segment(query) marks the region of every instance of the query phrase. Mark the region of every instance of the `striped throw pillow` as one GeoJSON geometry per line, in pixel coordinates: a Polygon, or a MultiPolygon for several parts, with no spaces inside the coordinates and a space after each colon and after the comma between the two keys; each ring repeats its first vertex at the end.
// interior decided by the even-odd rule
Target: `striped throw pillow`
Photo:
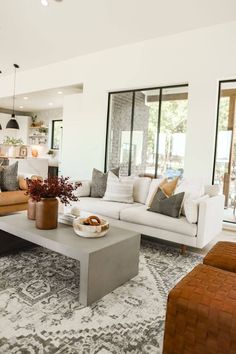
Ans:
{"type": "Polygon", "coordinates": [[[134,203],[133,194],[134,179],[130,177],[118,177],[113,173],[110,170],[108,173],[107,186],[105,194],[102,200],[119,202],[126,203],[134,203]]]}

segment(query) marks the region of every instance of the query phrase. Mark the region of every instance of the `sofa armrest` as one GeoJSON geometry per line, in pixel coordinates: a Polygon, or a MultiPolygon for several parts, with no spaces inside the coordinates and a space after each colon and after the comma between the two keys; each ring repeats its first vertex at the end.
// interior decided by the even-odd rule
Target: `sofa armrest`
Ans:
{"type": "MultiPolygon", "coordinates": [[[[74,195],[78,197],[89,197],[91,192],[91,181],[89,180],[84,180],[80,181],[82,184],[81,186],[77,188],[74,192],[74,195]]],[[[75,183],[78,181],[72,181],[75,183]]]]}
{"type": "Polygon", "coordinates": [[[203,201],[199,205],[198,225],[197,238],[197,247],[202,248],[206,245],[220,233],[222,229],[223,218],[224,206],[224,202],[225,198],[224,195],[217,195],[219,196],[212,197],[203,201]]]}

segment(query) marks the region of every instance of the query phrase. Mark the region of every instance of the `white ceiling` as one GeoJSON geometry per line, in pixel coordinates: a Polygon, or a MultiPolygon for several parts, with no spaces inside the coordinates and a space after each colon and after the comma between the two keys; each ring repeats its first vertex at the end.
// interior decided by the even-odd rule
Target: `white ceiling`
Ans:
{"type": "Polygon", "coordinates": [[[135,0],[64,0],[60,2],[49,0],[49,7],[43,7],[40,0],[0,0],[0,69],[5,74],[12,73],[12,64],[17,63],[21,66],[21,70],[32,68],[67,59],[77,56],[113,47],[189,30],[236,20],[236,0],[230,0],[135,0]]]}
{"type": "MultiPolygon", "coordinates": [[[[15,108],[16,111],[29,112],[34,112],[47,109],[59,108],[63,107],[64,96],[83,92],[82,91],[82,85],[72,85],[70,86],[56,88],[40,91],[29,93],[22,95],[16,95],[15,108]]],[[[0,98],[0,108],[8,109],[12,109],[12,100],[13,102],[12,96],[10,97],[0,98]]]]}

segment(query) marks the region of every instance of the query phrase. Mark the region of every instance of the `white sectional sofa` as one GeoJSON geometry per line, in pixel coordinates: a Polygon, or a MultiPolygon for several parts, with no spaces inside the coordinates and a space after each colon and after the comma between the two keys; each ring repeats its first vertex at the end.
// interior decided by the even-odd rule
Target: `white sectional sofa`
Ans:
{"type": "Polygon", "coordinates": [[[222,225],[224,205],[224,195],[217,195],[201,201],[198,207],[198,219],[197,223],[189,223],[184,215],[179,218],[174,218],[157,213],[148,211],[145,204],[151,184],[143,181],[147,178],[138,178],[134,186],[134,204],[129,204],[116,202],[106,201],[101,198],[94,198],[90,197],[90,181],[82,181],[82,187],[80,187],[77,194],[80,200],[71,206],[78,206],[81,211],[88,213],[99,215],[108,219],[111,225],[138,232],[143,235],[178,243],[182,245],[197,247],[201,249],[222,231],[222,225]]]}

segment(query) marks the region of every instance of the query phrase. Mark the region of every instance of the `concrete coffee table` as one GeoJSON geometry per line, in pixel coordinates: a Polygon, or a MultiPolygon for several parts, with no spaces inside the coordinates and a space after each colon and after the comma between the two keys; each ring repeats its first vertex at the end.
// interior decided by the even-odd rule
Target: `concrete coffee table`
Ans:
{"type": "MultiPolygon", "coordinates": [[[[115,289],[138,274],[139,255],[140,243],[140,234],[111,226],[111,228],[106,236],[98,239],[86,239],[78,236],[73,232],[73,227],[59,223],[58,228],[53,230],[38,230],[35,226],[35,222],[27,219],[27,214],[23,213],[0,217],[0,229],[13,235],[69,257],[76,259],[80,261],[80,294],[79,299],[82,304],[86,306],[101,298],[115,289]]],[[[0,234],[0,246],[1,244],[1,232],[0,234]]]]}

